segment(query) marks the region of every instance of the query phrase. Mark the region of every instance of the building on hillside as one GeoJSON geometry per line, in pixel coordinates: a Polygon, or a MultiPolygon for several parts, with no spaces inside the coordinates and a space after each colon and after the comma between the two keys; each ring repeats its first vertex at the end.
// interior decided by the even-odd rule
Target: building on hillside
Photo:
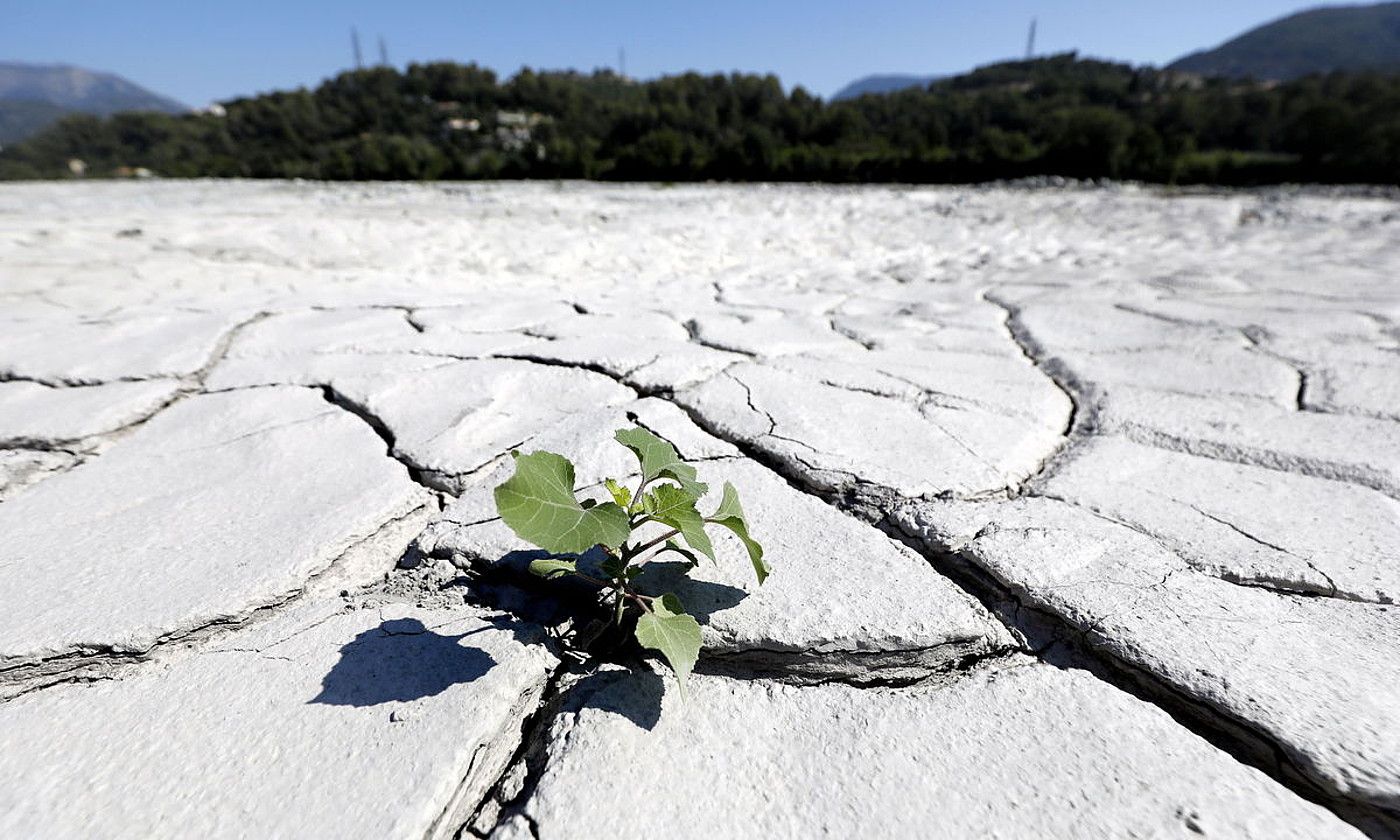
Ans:
{"type": "Polygon", "coordinates": [[[532,142],[533,130],[539,126],[549,121],[549,117],[542,114],[513,111],[497,111],[495,135],[499,147],[507,151],[521,151],[532,142]]]}

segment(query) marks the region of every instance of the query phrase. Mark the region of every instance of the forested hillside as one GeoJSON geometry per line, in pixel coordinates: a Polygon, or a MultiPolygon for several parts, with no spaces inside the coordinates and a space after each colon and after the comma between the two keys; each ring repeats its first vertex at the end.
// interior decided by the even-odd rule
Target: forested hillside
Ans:
{"type": "Polygon", "coordinates": [[[281,92],[227,102],[223,114],[120,114],[110,118],[70,117],[38,137],[0,152],[0,175],[12,178],[65,176],[70,158],[84,160],[89,177],[144,167],[165,176],[304,177],[326,179],[553,178],[959,182],[1047,174],[1188,183],[1265,183],[1283,181],[1400,182],[1400,78],[1367,74],[1311,77],[1276,86],[1218,80],[1065,56],[994,65],[916,89],[827,103],[798,88],[787,93],[774,76],[688,74],[639,83],[605,72],[591,74],[522,72],[505,81],[477,66],[442,63],[346,72],[313,89],[281,92]]]}
{"type": "Polygon", "coordinates": [[[20,141],[36,134],[73,112],[67,108],[47,102],[39,101],[0,99],[0,146],[20,141]]]}
{"type": "Polygon", "coordinates": [[[1289,80],[1310,74],[1340,71],[1400,71],[1400,1],[1370,5],[1315,8],[1294,14],[1253,29],[1213,49],[1197,52],[1174,61],[1167,69],[1232,78],[1253,78],[1259,80],[1289,80]]]}

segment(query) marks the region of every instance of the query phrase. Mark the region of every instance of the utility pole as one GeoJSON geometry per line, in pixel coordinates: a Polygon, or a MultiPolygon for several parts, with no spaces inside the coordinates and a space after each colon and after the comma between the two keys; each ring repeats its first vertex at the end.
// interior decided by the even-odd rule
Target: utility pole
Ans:
{"type": "Polygon", "coordinates": [[[386,67],[390,65],[386,44],[382,34],[378,40],[380,64],[386,67]]]}
{"type": "Polygon", "coordinates": [[[1034,57],[1037,22],[1034,16],[1030,24],[1026,50],[1025,59],[1029,61],[1034,57]]]}
{"type": "Polygon", "coordinates": [[[358,70],[363,69],[363,61],[360,41],[356,27],[352,27],[351,35],[353,52],[355,67],[358,70]]]}

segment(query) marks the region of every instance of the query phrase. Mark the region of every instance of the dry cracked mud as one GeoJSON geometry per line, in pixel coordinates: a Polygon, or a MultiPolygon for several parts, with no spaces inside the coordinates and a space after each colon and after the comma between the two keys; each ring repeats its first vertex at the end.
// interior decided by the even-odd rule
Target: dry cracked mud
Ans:
{"type": "Polygon", "coordinates": [[[829,836],[1396,837],[1400,827],[1400,208],[1393,196],[1302,191],[1172,194],[1129,187],[1045,190],[515,184],[454,186],[161,182],[11,185],[0,199],[0,837],[481,837],[485,838],[829,836]],[[648,572],[701,614],[704,648],[688,697],[646,660],[585,660],[569,645],[567,595],[520,576],[523,544],[495,518],[490,491],[508,472],[513,447],[567,453],[586,487],[633,467],[610,431],[630,422],[652,429],[713,478],[738,484],[776,573],[757,588],[734,544],[687,582],[663,564],[648,572]]]}

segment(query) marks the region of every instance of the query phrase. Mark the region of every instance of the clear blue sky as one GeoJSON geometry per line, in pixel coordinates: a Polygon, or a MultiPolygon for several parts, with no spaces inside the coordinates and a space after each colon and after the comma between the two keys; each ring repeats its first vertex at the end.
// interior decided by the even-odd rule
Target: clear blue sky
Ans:
{"type": "Polygon", "coordinates": [[[0,60],[65,63],[113,72],[192,105],[269,90],[308,86],[352,64],[349,29],[358,26],[368,61],[377,56],[377,37],[385,37],[393,64],[440,59],[474,61],[508,75],[521,67],[590,69],[616,63],[619,46],[625,47],[628,75],[644,78],[687,70],[773,72],[788,86],[801,85],[825,97],[857,77],[880,72],[947,73],[1022,54],[1030,18],[1039,18],[1038,52],[1078,49],[1082,54],[1159,65],[1194,49],[1213,46],[1252,26],[1316,3],[1305,0],[871,0],[709,0],[685,4],[653,0],[300,0],[6,0],[0,6],[0,60]]]}

